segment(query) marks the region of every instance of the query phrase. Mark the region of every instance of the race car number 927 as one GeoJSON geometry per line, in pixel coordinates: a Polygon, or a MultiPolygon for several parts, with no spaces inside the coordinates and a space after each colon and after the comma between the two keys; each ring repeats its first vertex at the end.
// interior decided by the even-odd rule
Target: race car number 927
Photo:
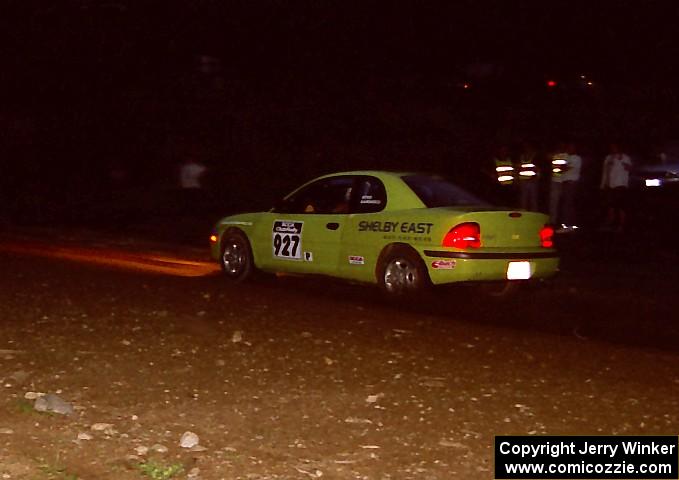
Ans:
{"type": "Polygon", "coordinates": [[[273,255],[278,258],[289,259],[301,259],[301,243],[303,222],[284,221],[276,220],[273,225],[273,255]]]}

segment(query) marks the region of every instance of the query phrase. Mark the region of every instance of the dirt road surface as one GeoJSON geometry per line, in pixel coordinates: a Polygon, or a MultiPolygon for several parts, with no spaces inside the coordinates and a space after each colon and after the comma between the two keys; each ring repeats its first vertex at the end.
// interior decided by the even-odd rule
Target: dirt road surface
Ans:
{"type": "MultiPolygon", "coordinates": [[[[390,306],[375,300],[376,290],[332,281],[286,278],[233,286],[208,269],[194,276],[43,254],[0,247],[0,479],[117,479],[169,478],[218,479],[484,479],[493,478],[493,436],[509,434],[592,435],[676,434],[679,423],[679,365],[676,347],[678,335],[670,288],[661,289],[659,276],[621,277],[611,270],[572,269],[552,284],[532,289],[507,302],[491,302],[469,289],[440,289],[418,305],[390,306]],[[71,415],[35,411],[33,396],[51,392],[74,409],[71,415]],[[178,445],[184,432],[196,433],[199,443],[190,449],[178,445]]],[[[194,263],[198,254],[177,249],[165,256],[194,263]]],[[[128,245],[125,250],[137,257],[149,257],[144,246],[128,245]]],[[[76,238],[59,251],[75,249],[76,238]]],[[[114,255],[102,246],[101,257],[114,255]]]]}

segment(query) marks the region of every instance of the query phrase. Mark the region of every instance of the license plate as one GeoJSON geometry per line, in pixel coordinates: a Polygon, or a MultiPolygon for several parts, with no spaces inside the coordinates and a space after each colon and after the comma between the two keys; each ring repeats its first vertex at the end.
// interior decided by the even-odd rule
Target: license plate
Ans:
{"type": "Polygon", "coordinates": [[[509,262],[507,269],[507,280],[525,280],[530,279],[532,274],[531,269],[531,263],[527,261],[519,261],[515,262],[509,262]]]}

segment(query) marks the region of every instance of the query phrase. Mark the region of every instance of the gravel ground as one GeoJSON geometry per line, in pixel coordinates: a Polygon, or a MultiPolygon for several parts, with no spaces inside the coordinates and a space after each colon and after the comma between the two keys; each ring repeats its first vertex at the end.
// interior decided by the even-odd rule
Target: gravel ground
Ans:
{"type": "Polygon", "coordinates": [[[422,305],[388,306],[374,300],[375,290],[323,280],[282,279],[244,285],[228,285],[218,276],[188,278],[113,269],[60,260],[0,252],[0,388],[0,479],[132,479],[157,478],[250,479],[492,479],[494,434],[675,434],[679,421],[679,364],[676,351],[665,340],[676,334],[663,296],[646,281],[636,297],[598,279],[585,284],[574,276],[502,304],[442,289],[422,305]],[[52,393],[74,410],[70,415],[35,411],[33,396],[52,393]],[[191,449],[179,445],[185,432],[197,434],[191,449]],[[602,334],[618,323],[622,328],[607,338],[602,334]],[[622,317],[608,319],[606,311],[622,317]]]}

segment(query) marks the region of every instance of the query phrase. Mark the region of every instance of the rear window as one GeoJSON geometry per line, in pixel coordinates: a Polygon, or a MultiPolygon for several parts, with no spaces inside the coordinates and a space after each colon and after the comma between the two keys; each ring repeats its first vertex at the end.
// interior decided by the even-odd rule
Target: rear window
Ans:
{"type": "Polygon", "coordinates": [[[450,206],[485,206],[489,203],[484,201],[440,176],[418,174],[413,175],[408,175],[401,177],[404,181],[415,193],[428,208],[432,208],[450,206]]]}

